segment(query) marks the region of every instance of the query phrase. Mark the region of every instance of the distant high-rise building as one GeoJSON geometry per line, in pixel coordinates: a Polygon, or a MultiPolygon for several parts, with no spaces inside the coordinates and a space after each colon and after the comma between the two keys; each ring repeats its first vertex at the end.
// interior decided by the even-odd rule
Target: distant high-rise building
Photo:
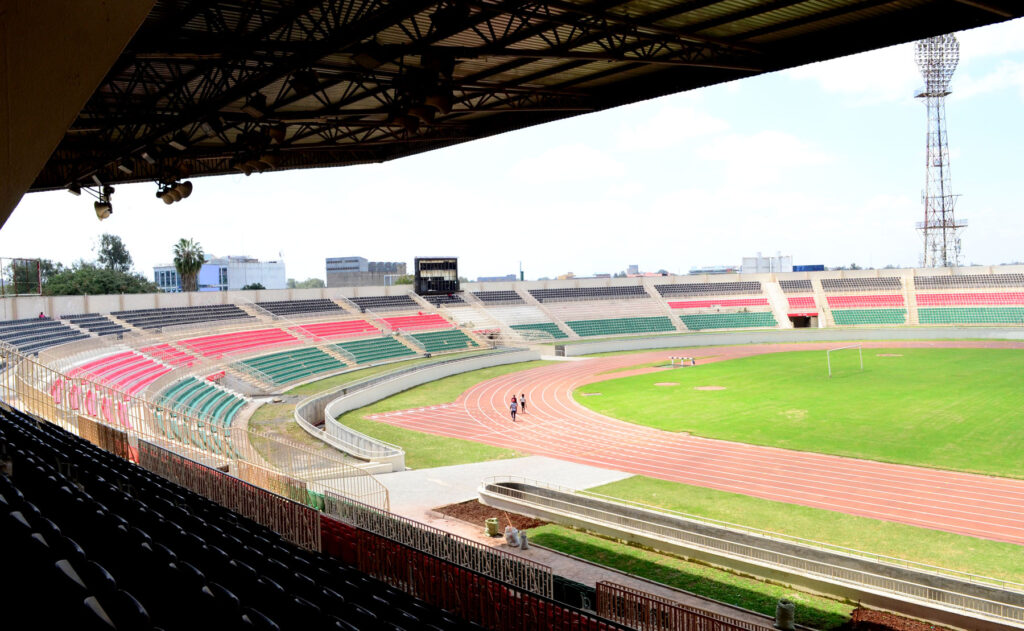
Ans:
{"type": "Polygon", "coordinates": [[[766,273],[789,272],[793,272],[792,256],[783,256],[780,252],[774,257],[769,256],[764,258],[759,251],[755,257],[743,257],[741,269],[741,273],[766,273]]]}
{"type": "Polygon", "coordinates": [[[380,286],[392,285],[397,278],[406,274],[407,263],[401,262],[382,262],[370,261],[362,257],[337,257],[326,259],[326,287],[380,286]]]}
{"type": "MultiPolygon", "coordinates": [[[[258,284],[267,289],[286,289],[286,274],[284,261],[263,261],[247,256],[210,257],[201,268],[197,279],[199,292],[239,290],[246,286],[258,284]]],[[[181,292],[181,281],[174,265],[154,265],[154,281],[162,292],[181,292]]]]}
{"type": "Polygon", "coordinates": [[[638,264],[632,264],[628,266],[626,272],[629,275],[637,275],[640,273],[638,264]]]}

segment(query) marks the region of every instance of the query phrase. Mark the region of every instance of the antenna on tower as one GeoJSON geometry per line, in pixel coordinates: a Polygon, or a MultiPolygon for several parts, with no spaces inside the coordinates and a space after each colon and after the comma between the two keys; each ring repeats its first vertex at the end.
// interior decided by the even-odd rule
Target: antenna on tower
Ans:
{"type": "Polygon", "coordinates": [[[915,61],[925,81],[925,87],[914,96],[925,100],[928,123],[926,141],[926,182],[922,197],[924,208],[924,222],[917,222],[917,229],[922,232],[924,247],[921,263],[922,267],[954,267],[960,264],[960,231],[967,226],[966,220],[956,220],[954,210],[958,195],[952,194],[945,112],[945,97],[950,94],[949,85],[959,59],[959,43],[952,33],[917,41],[915,45],[915,61]]]}

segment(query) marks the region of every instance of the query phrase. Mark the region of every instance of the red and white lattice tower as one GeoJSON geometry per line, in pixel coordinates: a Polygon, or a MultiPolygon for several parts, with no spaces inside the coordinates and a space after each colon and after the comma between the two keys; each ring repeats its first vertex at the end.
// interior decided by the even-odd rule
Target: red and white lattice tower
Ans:
{"type": "Polygon", "coordinates": [[[950,94],[949,85],[959,59],[959,44],[954,35],[948,34],[917,41],[915,45],[915,60],[924,79],[925,87],[914,96],[924,99],[927,111],[928,127],[926,142],[926,182],[922,197],[924,208],[924,221],[917,224],[917,229],[922,232],[924,248],[921,263],[922,267],[947,267],[958,266],[960,262],[960,231],[967,226],[966,220],[956,220],[954,213],[957,195],[952,194],[945,111],[945,97],[950,94]]]}

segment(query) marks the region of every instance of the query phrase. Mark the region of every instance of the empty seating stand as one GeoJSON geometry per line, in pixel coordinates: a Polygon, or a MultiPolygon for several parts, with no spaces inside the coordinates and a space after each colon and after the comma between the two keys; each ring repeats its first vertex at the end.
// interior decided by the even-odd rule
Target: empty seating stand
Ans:
{"type": "Polygon", "coordinates": [[[184,365],[191,366],[196,358],[192,355],[168,343],[161,344],[140,348],[139,351],[145,353],[159,360],[164,363],[175,367],[184,365]]]}
{"type": "Polygon", "coordinates": [[[767,298],[740,298],[736,299],[713,299],[678,301],[669,301],[668,304],[671,309],[702,309],[718,307],[768,307],[769,305],[767,298]]]}
{"type": "Polygon", "coordinates": [[[526,333],[529,332],[538,332],[549,335],[552,339],[563,339],[569,336],[561,330],[558,325],[552,322],[539,322],[537,323],[515,324],[510,327],[514,330],[526,333]]]}
{"type": "Polygon", "coordinates": [[[399,341],[391,337],[380,337],[376,338],[363,339],[344,342],[334,345],[339,349],[351,356],[357,364],[388,360],[417,355],[414,351],[399,341]]]}
{"type": "Polygon", "coordinates": [[[186,325],[223,320],[250,319],[254,317],[231,303],[230,305],[216,305],[170,308],[133,310],[113,312],[110,314],[139,328],[146,329],[155,329],[165,327],[186,325]]]}
{"type": "Polygon", "coordinates": [[[675,328],[669,318],[664,316],[646,317],[588,320],[573,320],[565,322],[575,333],[581,337],[666,332],[674,332],[675,328]]]}
{"type": "Polygon", "coordinates": [[[920,324],[983,324],[1024,325],[1024,307],[918,307],[918,320],[920,324]]]}
{"type": "Polygon", "coordinates": [[[299,343],[299,339],[282,329],[268,329],[254,330],[193,338],[180,341],[177,343],[205,357],[219,357],[229,354],[253,350],[265,347],[280,346],[299,343]]]}
{"type": "Polygon", "coordinates": [[[721,282],[698,282],[654,285],[656,289],[662,297],[681,297],[697,295],[749,295],[762,293],[762,287],[760,281],[738,281],[730,282],[725,281],[721,282]]]}
{"type": "Polygon", "coordinates": [[[60,318],[78,327],[86,330],[99,336],[114,335],[120,335],[128,331],[128,329],[114,322],[105,316],[97,313],[91,313],[89,314],[63,315],[60,318]]]}
{"type": "Polygon", "coordinates": [[[914,281],[916,290],[929,289],[962,289],[985,288],[1024,288],[1024,274],[965,274],[961,275],[915,276],[914,281]]]}
{"type": "Polygon", "coordinates": [[[524,301],[516,291],[510,290],[501,290],[499,291],[483,291],[473,292],[473,296],[485,304],[524,304],[524,301]]]}
{"type": "Polygon", "coordinates": [[[280,316],[303,315],[316,315],[326,313],[346,312],[337,303],[328,299],[311,299],[307,300],[269,301],[254,303],[258,306],[275,315],[280,316]]]}
{"type": "Polygon", "coordinates": [[[452,293],[454,294],[445,294],[421,296],[425,301],[436,307],[443,305],[462,305],[466,304],[462,296],[452,293]]]}
{"type": "Polygon", "coordinates": [[[426,330],[432,329],[449,328],[453,325],[438,314],[420,314],[415,316],[400,316],[384,318],[381,319],[388,327],[395,331],[426,330]]]}
{"type": "Polygon", "coordinates": [[[132,351],[125,351],[96,359],[76,367],[69,371],[68,376],[82,378],[110,387],[130,395],[135,395],[157,379],[170,372],[170,368],[142,354],[132,351]]]}
{"type": "Polygon", "coordinates": [[[238,412],[244,407],[247,400],[236,394],[215,386],[210,382],[193,377],[189,377],[174,384],[161,395],[161,403],[166,407],[180,413],[206,421],[209,429],[205,428],[181,427],[175,419],[163,419],[163,430],[169,438],[188,439],[201,449],[206,449],[224,455],[231,455],[230,432],[224,430],[230,426],[238,412]]]}
{"type": "Polygon", "coordinates": [[[457,329],[439,331],[414,333],[409,335],[423,347],[426,352],[434,353],[478,347],[479,345],[461,331],[457,329]]]}
{"type": "Polygon", "coordinates": [[[843,293],[857,291],[897,291],[902,289],[902,280],[897,277],[865,277],[861,278],[821,278],[822,289],[827,293],[843,293]]]}
{"type": "Polygon", "coordinates": [[[760,312],[710,313],[684,314],[678,316],[689,330],[725,329],[742,328],[765,328],[776,327],[777,323],[772,312],[760,312]]]}
{"type": "Polygon", "coordinates": [[[24,319],[0,322],[0,340],[14,346],[24,353],[33,354],[50,347],[88,338],[88,334],[71,328],[60,321],[41,318],[24,319]]]}
{"type": "Polygon", "coordinates": [[[917,305],[926,307],[939,306],[977,306],[990,305],[994,306],[1011,305],[1024,305],[1024,292],[974,292],[970,293],[918,293],[916,297],[917,305]]]}
{"type": "Polygon", "coordinates": [[[359,307],[362,312],[372,311],[381,312],[418,309],[422,306],[405,293],[401,295],[360,297],[352,298],[348,299],[359,307]]]}
{"type": "Polygon", "coordinates": [[[621,299],[640,298],[650,298],[643,287],[638,285],[628,286],[548,289],[539,289],[529,290],[530,294],[537,300],[542,303],[581,300],[621,299]]]}
{"type": "Polygon", "coordinates": [[[906,324],[906,309],[901,308],[897,309],[878,308],[876,309],[833,309],[832,314],[835,324],[842,326],[857,325],[899,325],[906,324]]]}
{"type": "Polygon", "coordinates": [[[904,307],[904,297],[900,294],[873,294],[867,295],[827,296],[826,299],[830,308],[835,309],[864,308],[881,308],[904,307]]]}
{"type": "Polygon", "coordinates": [[[270,378],[274,384],[283,384],[317,374],[345,369],[346,365],[336,358],[317,348],[304,348],[296,350],[266,355],[242,361],[243,365],[256,370],[270,378]]]}
{"type": "Polygon", "coordinates": [[[787,299],[789,309],[794,310],[816,309],[817,307],[814,296],[789,296],[787,299]]]}
{"type": "Polygon", "coordinates": [[[380,330],[365,320],[348,320],[350,321],[324,322],[299,326],[289,329],[297,333],[325,339],[344,337],[354,337],[380,334],[380,330]]]}
{"type": "Polygon", "coordinates": [[[784,293],[809,293],[813,291],[812,283],[810,279],[796,279],[792,280],[780,280],[779,285],[784,293]]]}
{"type": "MultiPolygon", "coordinates": [[[[115,629],[139,631],[202,628],[300,631],[365,629],[467,631],[482,629],[370,577],[332,555],[295,546],[273,531],[214,502],[53,426],[34,422],[16,412],[0,411],[0,448],[13,462],[11,477],[0,474],[0,547],[9,581],[5,591],[5,620],[40,620],[40,627],[97,631],[115,629]]],[[[241,482],[225,476],[223,483],[244,490],[241,482]]]]}

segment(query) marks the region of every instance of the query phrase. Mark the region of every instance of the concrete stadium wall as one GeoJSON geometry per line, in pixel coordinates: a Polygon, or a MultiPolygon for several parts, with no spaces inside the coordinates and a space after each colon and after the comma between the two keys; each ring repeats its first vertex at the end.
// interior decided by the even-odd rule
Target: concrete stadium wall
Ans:
{"type": "Polygon", "coordinates": [[[842,328],[736,331],[713,333],[692,333],[655,337],[629,338],[577,343],[564,345],[565,356],[580,356],[596,353],[667,348],[776,343],[909,340],[978,339],[1024,340],[1024,329],[1005,327],[933,327],[908,326],[876,329],[842,328]]]}

